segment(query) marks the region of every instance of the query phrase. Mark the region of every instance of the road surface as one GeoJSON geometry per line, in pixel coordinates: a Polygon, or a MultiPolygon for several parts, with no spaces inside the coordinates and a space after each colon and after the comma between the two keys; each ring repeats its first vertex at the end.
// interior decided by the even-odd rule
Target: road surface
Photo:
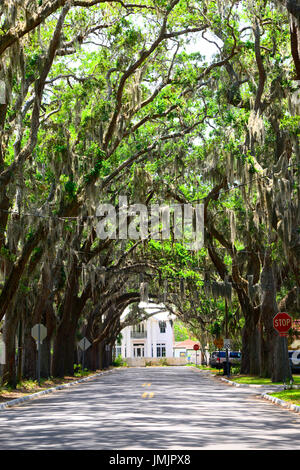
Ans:
{"type": "Polygon", "coordinates": [[[207,449],[266,449],[289,450],[300,449],[300,416],[266,401],[257,398],[258,390],[228,386],[204,373],[189,367],[140,368],[118,369],[81,384],[42,397],[13,408],[0,410],[0,450],[118,450],[133,449],[138,450],[207,449]]]}

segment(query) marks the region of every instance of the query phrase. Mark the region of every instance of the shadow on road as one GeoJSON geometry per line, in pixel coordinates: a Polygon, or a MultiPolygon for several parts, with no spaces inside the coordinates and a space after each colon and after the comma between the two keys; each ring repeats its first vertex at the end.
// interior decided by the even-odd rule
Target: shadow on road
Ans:
{"type": "Polygon", "coordinates": [[[22,406],[6,410],[0,411],[0,449],[94,449],[98,450],[111,449],[229,449],[300,449],[300,421],[299,416],[266,402],[255,400],[255,392],[244,389],[237,389],[223,385],[201,373],[181,367],[162,367],[160,368],[128,369],[119,370],[67,390],[60,391],[22,406]],[[155,395],[150,398],[150,391],[155,395]],[[145,392],[149,392],[145,398],[145,392]]]}

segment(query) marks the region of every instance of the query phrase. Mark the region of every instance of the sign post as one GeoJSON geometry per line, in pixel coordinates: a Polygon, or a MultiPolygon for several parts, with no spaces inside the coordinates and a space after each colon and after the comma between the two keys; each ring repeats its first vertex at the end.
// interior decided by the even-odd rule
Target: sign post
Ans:
{"type": "Polygon", "coordinates": [[[32,329],[31,331],[32,337],[36,340],[38,353],[37,366],[37,374],[38,384],[40,387],[40,360],[41,362],[40,353],[40,345],[46,337],[47,335],[47,328],[42,324],[36,324],[32,329]]]}
{"type": "Polygon", "coordinates": [[[214,339],[214,344],[218,350],[219,354],[219,360],[220,358],[220,350],[223,348],[224,344],[223,338],[219,338],[221,337],[214,339]]]}
{"type": "Polygon", "coordinates": [[[193,348],[196,352],[196,367],[197,365],[197,352],[199,349],[199,345],[197,344],[195,344],[193,348]]]}
{"type": "Polygon", "coordinates": [[[230,343],[230,339],[224,339],[224,346],[226,350],[226,367],[227,377],[231,376],[230,375],[229,364],[229,357],[230,343]]]}
{"type": "MultiPolygon", "coordinates": [[[[285,312],[278,312],[273,318],[273,326],[274,328],[279,334],[282,339],[280,340],[282,344],[281,346],[283,351],[283,355],[285,356],[287,349],[286,340],[284,339],[288,336],[288,332],[292,326],[293,322],[292,317],[288,314],[285,312]]],[[[286,380],[286,378],[285,377],[284,380],[284,384],[286,380]]],[[[290,376],[292,376],[291,371],[290,372],[290,376]]]]}
{"type": "Polygon", "coordinates": [[[82,365],[82,371],[84,370],[85,352],[91,345],[91,344],[87,338],[85,337],[83,338],[82,338],[78,344],[78,345],[83,352],[82,365]]]}

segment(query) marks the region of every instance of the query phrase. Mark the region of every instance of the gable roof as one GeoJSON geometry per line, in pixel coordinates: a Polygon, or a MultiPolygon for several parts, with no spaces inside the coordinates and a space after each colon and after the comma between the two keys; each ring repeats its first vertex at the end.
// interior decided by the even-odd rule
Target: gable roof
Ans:
{"type": "Polygon", "coordinates": [[[196,344],[200,346],[200,342],[198,341],[193,341],[189,339],[182,342],[176,342],[173,347],[176,348],[194,349],[193,348],[195,344],[196,344]]]}
{"type": "MultiPolygon", "coordinates": [[[[167,310],[166,306],[162,303],[158,304],[153,302],[140,302],[138,306],[144,310],[146,314],[151,315],[149,318],[154,319],[158,321],[164,321],[173,320],[177,317],[176,316],[167,310]]],[[[121,316],[121,320],[124,320],[129,313],[130,311],[130,306],[128,306],[123,312],[121,316]]]]}

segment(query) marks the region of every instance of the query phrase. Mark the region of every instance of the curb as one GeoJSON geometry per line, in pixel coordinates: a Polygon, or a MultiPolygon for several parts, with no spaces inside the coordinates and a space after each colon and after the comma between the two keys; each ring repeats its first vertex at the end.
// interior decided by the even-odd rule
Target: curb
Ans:
{"type": "Polygon", "coordinates": [[[300,406],[296,405],[272,396],[267,393],[263,393],[259,395],[264,399],[266,399],[280,406],[296,412],[299,413],[300,413],[300,406]]]}
{"type": "Polygon", "coordinates": [[[100,373],[85,377],[76,381],[71,382],[66,384],[62,384],[39,392],[16,399],[5,402],[0,404],[0,410],[8,408],[22,404],[25,402],[30,401],[36,398],[38,398],[44,395],[55,392],[55,391],[67,388],[72,386],[86,381],[104,374],[110,373],[114,371],[114,369],[109,370],[101,372],[100,373]]]}
{"type": "Polygon", "coordinates": [[[284,386],[282,385],[273,385],[267,386],[263,384],[248,384],[238,383],[221,377],[221,380],[226,382],[229,383],[229,384],[237,387],[260,388],[274,387],[275,390],[284,390],[284,386]]]}
{"type": "MultiPolygon", "coordinates": [[[[286,409],[288,409],[297,413],[300,413],[300,406],[290,403],[286,401],[270,395],[268,393],[264,392],[259,395],[262,399],[265,399],[286,409]]],[[[220,377],[221,380],[233,386],[239,387],[260,388],[265,387],[265,385],[259,384],[240,384],[229,380],[222,377],[220,377]]],[[[282,391],[280,390],[284,390],[284,386],[278,385],[273,385],[272,387],[276,390],[271,390],[270,392],[277,390],[282,391]]],[[[296,389],[300,388],[299,386],[292,387],[296,389]]],[[[209,371],[200,371],[203,372],[207,372],[209,373],[209,371]]],[[[208,374],[213,377],[214,377],[212,374],[208,374]]]]}
{"type": "MultiPolygon", "coordinates": [[[[265,393],[260,393],[260,397],[268,400],[275,404],[276,404],[284,408],[300,413],[300,406],[290,403],[286,401],[270,395],[268,393],[264,392],[265,393]]],[[[257,384],[239,384],[224,378],[221,378],[221,380],[226,382],[230,384],[231,385],[238,387],[243,387],[258,388],[265,387],[265,385],[257,384]]],[[[274,387],[274,390],[270,390],[270,392],[273,392],[277,390],[281,391],[285,389],[284,386],[280,385],[273,385],[270,387],[274,387]]],[[[300,388],[296,386],[293,388],[297,389],[300,388]]]]}

